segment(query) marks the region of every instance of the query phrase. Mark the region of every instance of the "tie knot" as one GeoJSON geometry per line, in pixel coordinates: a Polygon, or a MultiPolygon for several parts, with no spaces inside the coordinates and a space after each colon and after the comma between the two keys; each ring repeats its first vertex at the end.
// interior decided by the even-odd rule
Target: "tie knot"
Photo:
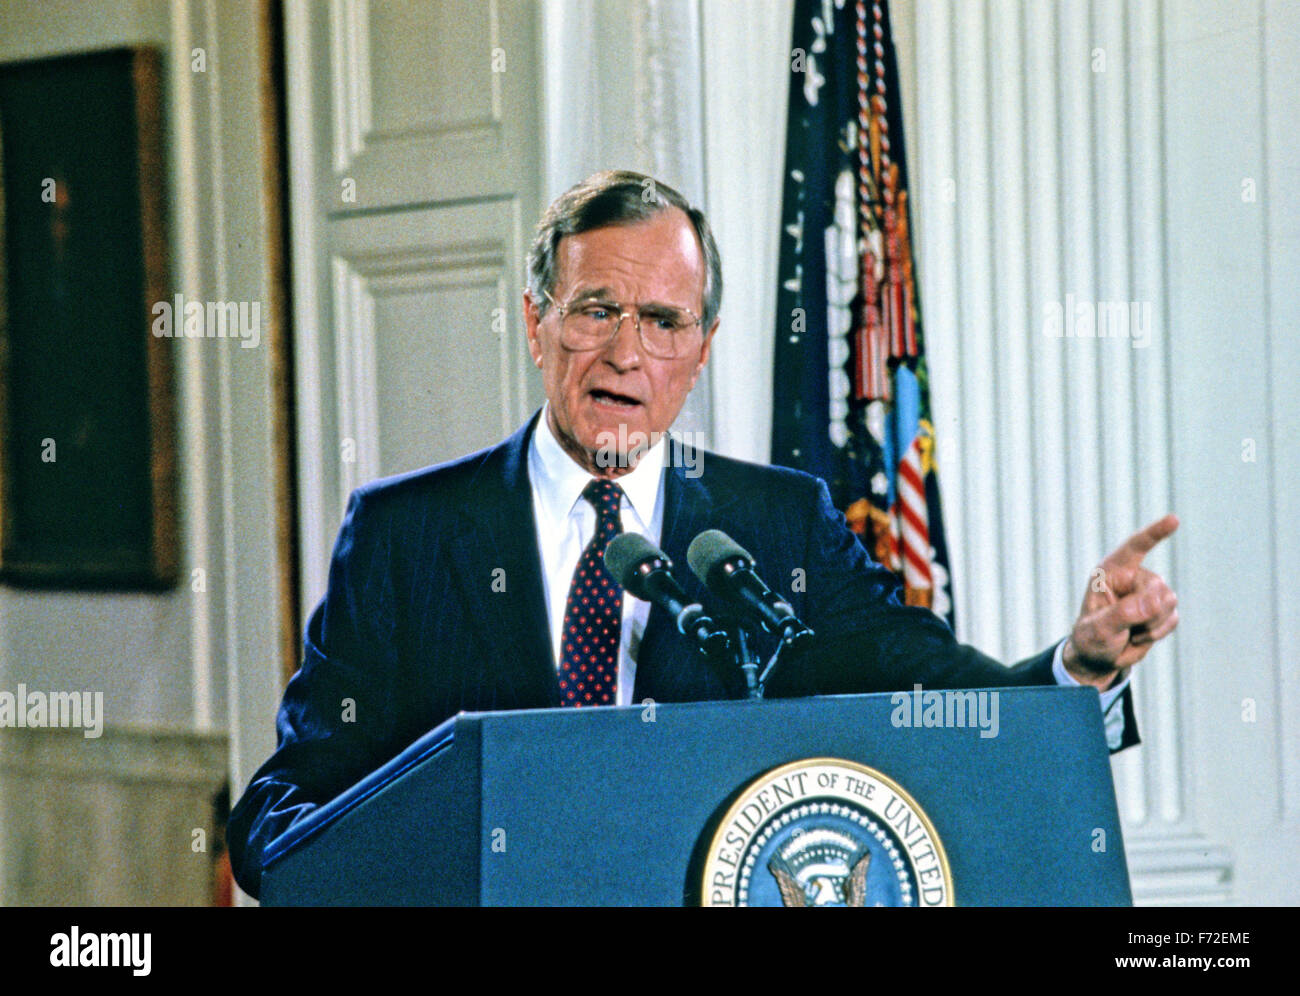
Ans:
{"type": "Polygon", "coordinates": [[[593,479],[587,484],[582,493],[584,498],[595,508],[598,518],[602,523],[610,520],[617,521],[623,495],[623,489],[613,481],[605,479],[593,479]]]}

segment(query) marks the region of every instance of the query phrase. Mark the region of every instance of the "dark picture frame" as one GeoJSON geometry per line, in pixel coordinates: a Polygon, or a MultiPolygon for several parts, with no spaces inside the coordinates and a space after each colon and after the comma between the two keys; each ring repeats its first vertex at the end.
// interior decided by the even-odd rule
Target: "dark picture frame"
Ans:
{"type": "Polygon", "coordinates": [[[151,304],[167,299],[164,167],[160,56],[152,48],[134,47],[0,65],[0,581],[16,585],[63,588],[160,589],[176,584],[178,543],[172,340],[151,335],[151,304]]]}

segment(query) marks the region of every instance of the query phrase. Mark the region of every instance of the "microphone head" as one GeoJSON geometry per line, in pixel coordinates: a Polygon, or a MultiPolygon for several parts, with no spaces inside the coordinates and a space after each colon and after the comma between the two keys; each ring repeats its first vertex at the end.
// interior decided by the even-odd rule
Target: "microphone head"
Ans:
{"type": "Polygon", "coordinates": [[[604,562],[611,575],[623,588],[639,598],[644,598],[640,584],[642,576],[636,567],[648,559],[657,558],[668,564],[668,557],[644,536],[635,532],[625,532],[614,537],[607,546],[603,555],[604,562]]]}
{"type": "Polygon", "coordinates": [[[701,582],[708,586],[710,576],[717,567],[728,560],[737,557],[743,558],[748,566],[753,564],[753,557],[722,530],[712,529],[700,533],[690,543],[687,553],[687,561],[692,571],[701,582]]]}

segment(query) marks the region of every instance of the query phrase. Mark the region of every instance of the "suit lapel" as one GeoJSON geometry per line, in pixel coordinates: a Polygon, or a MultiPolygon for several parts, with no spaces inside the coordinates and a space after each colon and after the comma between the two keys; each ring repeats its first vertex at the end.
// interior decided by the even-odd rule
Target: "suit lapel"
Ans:
{"type": "MultiPolygon", "coordinates": [[[[635,701],[651,698],[667,701],[720,698],[728,694],[727,682],[720,682],[704,660],[676,629],[674,621],[661,608],[655,607],[650,612],[637,659],[635,701]]],[[[690,600],[707,604],[707,592],[688,567],[686,555],[690,542],[698,533],[716,524],[716,501],[703,477],[696,473],[702,466],[698,451],[692,461],[679,460],[681,444],[669,438],[665,473],[664,510],[660,546],[674,564],[674,575],[690,600]]]]}
{"type": "Polygon", "coordinates": [[[480,628],[480,646],[499,649],[500,658],[482,662],[483,678],[505,697],[487,708],[559,706],[559,689],[552,653],[527,460],[528,445],[537,422],[537,414],[529,423],[488,454],[470,490],[472,533],[464,538],[461,558],[465,575],[458,590],[479,593],[479,597],[468,601],[465,610],[480,628]]]}

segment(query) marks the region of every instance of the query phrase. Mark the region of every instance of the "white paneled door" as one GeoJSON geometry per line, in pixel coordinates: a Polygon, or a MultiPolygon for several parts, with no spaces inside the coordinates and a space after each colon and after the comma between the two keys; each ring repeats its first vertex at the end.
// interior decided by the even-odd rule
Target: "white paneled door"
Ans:
{"type": "Polygon", "coordinates": [[[536,4],[517,0],[445,0],[416,3],[345,0],[317,3],[297,0],[286,5],[296,403],[303,614],[324,594],[329,554],[349,492],[366,481],[456,457],[500,440],[540,403],[540,380],[530,376],[522,325],[521,298],[527,244],[539,212],[540,166],[536,4]]]}

